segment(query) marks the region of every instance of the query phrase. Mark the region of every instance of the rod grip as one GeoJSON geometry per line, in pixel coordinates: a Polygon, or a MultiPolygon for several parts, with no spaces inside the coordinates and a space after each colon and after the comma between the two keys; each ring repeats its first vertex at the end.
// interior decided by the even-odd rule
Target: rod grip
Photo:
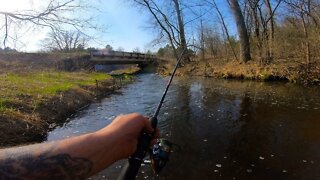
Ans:
{"type": "Polygon", "coordinates": [[[134,180],[137,174],[145,156],[151,141],[153,138],[153,134],[143,133],[138,142],[137,149],[135,153],[130,157],[123,168],[119,177],[118,176],[118,180],[134,180]]]}
{"type": "MultiPolygon", "coordinates": [[[[147,151],[150,145],[151,141],[154,137],[154,133],[148,133],[144,132],[140,137],[138,143],[136,152],[131,156],[129,158],[124,167],[123,167],[119,177],[118,176],[118,180],[134,180],[136,176],[137,175],[147,151]]],[[[156,117],[152,117],[151,119],[150,117],[150,123],[153,129],[156,130],[157,126],[158,120],[156,117]]]]}

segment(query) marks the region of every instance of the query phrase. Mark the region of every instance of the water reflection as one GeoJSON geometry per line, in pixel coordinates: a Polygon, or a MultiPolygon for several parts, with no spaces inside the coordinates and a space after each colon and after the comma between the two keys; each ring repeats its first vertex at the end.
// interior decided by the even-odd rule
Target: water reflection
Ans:
{"type": "MultiPolygon", "coordinates": [[[[320,99],[319,88],[313,87],[307,88],[290,84],[276,83],[244,82],[207,79],[198,78],[194,79],[177,78],[169,92],[163,108],[160,113],[159,126],[162,131],[163,136],[180,145],[182,150],[173,153],[170,161],[160,176],[155,177],[148,166],[143,166],[137,179],[276,179],[320,179],[320,157],[320,99]]],[[[49,138],[51,140],[98,129],[111,122],[114,116],[121,113],[136,112],[151,115],[159,99],[166,80],[153,74],[145,74],[137,77],[137,82],[122,90],[123,95],[111,96],[100,103],[93,105],[79,117],[71,121],[67,125],[52,132],[49,138]]],[[[115,179],[120,171],[123,162],[119,162],[93,178],[98,179],[104,178],[115,179]]]]}
{"type": "MultiPolygon", "coordinates": [[[[172,162],[162,175],[162,179],[176,179],[177,177],[185,179],[209,178],[236,179],[271,179],[276,178],[287,179],[298,179],[302,178],[311,179],[316,179],[320,176],[317,170],[320,166],[315,163],[319,158],[320,143],[319,122],[320,113],[312,108],[301,110],[301,103],[305,107],[316,106],[320,94],[313,94],[313,88],[307,89],[292,85],[254,83],[250,82],[218,82],[209,85],[207,80],[197,80],[186,82],[185,87],[189,87],[184,93],[189,95],[188,117],[192,122],[190,127],[191,131],[186,131],[185,124],[178,123],[180,119],[175,119],[173,132],[180,132],[172,137],[173,141],[181,143],[183,150],[172,157],[172,162]],[[309,134],[312,140],[306,138],[305,134],[309,134]],[[314,160],[306,160],[307,157],[314,160]],[[307,97],[312,95],[313,98],[307,97]]],[[[184,88],[178,87],[181,95],[184,88]]],[[[176,117],[172,115],[171,119],[176,117]]]]}

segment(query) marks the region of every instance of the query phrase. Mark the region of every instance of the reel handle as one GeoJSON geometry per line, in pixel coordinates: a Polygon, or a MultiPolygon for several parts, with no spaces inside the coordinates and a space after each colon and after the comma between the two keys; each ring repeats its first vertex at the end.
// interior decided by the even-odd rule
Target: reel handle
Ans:
{"type": "MultiPolygon", "coordinates": [[[[141,166],[141,163],[143,163],[143,159],[145,156],[149,148],[151,140],[153,139],[154,135],[153,133],[143,133],[139,139],[136,152],[131,156],[128,159],[128,160],[122,170],[119,177],[118,176],[118,180],[134,180],[141,166]]],[[[157,118],[151,118],[150,121],[151,124],[154,129],[156,129],[157,122],[157,118]]]]}

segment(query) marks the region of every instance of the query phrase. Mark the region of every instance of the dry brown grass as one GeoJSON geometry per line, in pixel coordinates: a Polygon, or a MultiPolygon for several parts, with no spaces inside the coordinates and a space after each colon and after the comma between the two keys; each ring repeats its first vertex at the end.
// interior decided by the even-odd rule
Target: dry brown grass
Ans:
{"type": "Polygon", "coordinates": [[[68,53],[19,53],[14,52],[10,53],[0,53],[0,74],[9,72],[16,73],[35,71],[54,70],[60,69],[61,71],[61,66],[63,66],[64,62],[64,61],[68,60],[72,61],[74,59],[80,60],[89,55],[84,54],[68,53]]]}
{"type": "MultiPolygon", "coordinates": [[[[178,68],[177,75],[180,76],[188,75],[193,76],[200,76],[220,78],[229,78],[242,79],[255,80],[270,81],[281,80],[289,81],[294,83],[309,84],[320,84],[320,63],[315,62],[307,66],[307,65],[294,60],[280,60],[274,61],[269,64],[261,64],[256,61],[250,61],[247,63],[240,63],[236,61],[229,61],[225,59],[207,59],[203,61],[194,61],[190,63],[179,69],[178,68]]],[[[163,65],[159,71],[162,74],[169,74],[172,68],[172,63],[167,65],[163,65]]]]}

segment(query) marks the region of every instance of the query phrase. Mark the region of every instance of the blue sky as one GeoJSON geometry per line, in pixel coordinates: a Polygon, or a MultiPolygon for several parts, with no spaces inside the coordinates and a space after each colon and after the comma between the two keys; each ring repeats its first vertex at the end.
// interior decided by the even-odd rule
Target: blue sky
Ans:
{"type": "Polygon", "coordinates": [[[139,11],[139,8],[133,7],[133,4],[127,1],[117,0],[109,0],[107,1],[101,1],[100,7],[99,7],[102,12],[99,18],[99,22],[107,26],[106,32],[103,36],[104,41],[112,46],[116,49],[119,47],[123,47],[127,51],[131,51],[137,47],[141,50],[153,49],[147,45],[151,42],[154,36],[153,33],[145,28],[149,17],[147,13],[139,11]]]}

